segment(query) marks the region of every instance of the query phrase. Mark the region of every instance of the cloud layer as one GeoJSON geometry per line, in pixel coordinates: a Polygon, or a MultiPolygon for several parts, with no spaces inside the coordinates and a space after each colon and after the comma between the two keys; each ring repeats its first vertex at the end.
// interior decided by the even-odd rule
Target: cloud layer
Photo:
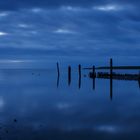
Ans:
{"type": "Polygon", "coordinates": [[[40,1],[36,0],[23,0],[25,1],[21,0],[5,0],[0,2],[0,9],[11,10],[16,10],[22,8],[40,7],[45,7],[54,8],[59,7],[63,5],[67,5],[83,7],[90,7],[92,5],[96,6],[97,4],[98,6],[101,5],[111,4],[115,3],[125,5],[127,4],[132,5],[139,7],[140,2],[138,1],[140,0],[132,0],[134,1],[129,0],[125,1],[127,0],[105,0],[107,1],[103,0],[75,0],[77,1],[73,0],[58,0],[60,1],[56,0],[38,0],[40,1]]]}
{"type": "Polygon", "coordinates": [[[100,1],[80,0],[76,1],[72,0],[64,1],[65,0],[55,1],[33,0],[15,1],[7,0],[0,2],[0,10],[1,8],[0,17],[0,48],[2,55],[6,49],[7,54],[11,52],[11,48],[15,52],[21,52],[21,54],[25,54],[24,52],[36,53],[49,52],[56,54],[67,54],[71,55],[77,53],[77,51],[81,54],[88,54],[105,56],[112,55],[122,56],[127,55],[132,56],[139,55],[140,47],[139,48],[140,41],[139,32],[140,34],[140,29],[139,25],[140,19],[138,8],[140,2],[135,0],[133,2],[129,0],[127,2],[118,0],[113,1],[113,2],[109,0],[105,1],[101,0],[100,1]]]}

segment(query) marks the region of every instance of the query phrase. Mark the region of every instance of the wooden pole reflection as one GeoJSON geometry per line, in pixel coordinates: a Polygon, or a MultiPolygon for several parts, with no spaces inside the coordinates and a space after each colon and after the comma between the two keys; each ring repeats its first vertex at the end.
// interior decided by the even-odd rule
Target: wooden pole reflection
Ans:
{"type": "Polygon", "coordinates": [[[57,61],[57,87],[59,87],[59,82],[60,76],[59,63],[57,61]]]}
{"type": "Polygon", "coordinates": [[[68,85],[72,84],[71,83],[71,66],[68,66],[68,85]]]}
{"type": "Polygon", "coordinates": [[[79,77],[79,83],[78,86],[80,90],[81,87],[81,67],[80,63],[78,67],[79,77]]]}
{"type": "Polygon", "coordinates": [[[111,57],[110,62],[110,98],[112,101],[113,95],[113,61],[111,57]]]}
{"type": "Polygon", "coordinates": [[[94,65],[92,70],[93,74],[93,90],[95,90],[95,81],[96,75],[95,71],[95,67],[94,65]]]}

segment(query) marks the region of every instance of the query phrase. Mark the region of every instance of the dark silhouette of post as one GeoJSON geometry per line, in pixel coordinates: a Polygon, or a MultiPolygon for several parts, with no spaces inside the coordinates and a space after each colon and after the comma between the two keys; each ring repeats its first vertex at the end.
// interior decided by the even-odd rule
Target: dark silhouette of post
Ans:
{"type": "Polygon", "coordinates": [[[79,90],[81,87],[81,65],[79,63],[78,67],[79,77],[79,90]]]}
{"type": "Polygon", "coordinates": [[[60,75],[59,64],[57,61],[57,68],[58,78],[60,75]]]}
{"type": "Polygon", "coordinates": [[[59,80],[60,76],[59,63],[57,61],[57,88],[59,85],[59,80]]]}
{"type": "Polygon", "coordinates": [[[93,77],[93,90],[95,90],[95,76],[96,78],[95,71],[95,67],[94,65],[92,69],[93,77]]]}
{"type": "Polygon", "coordinates": [[[140,89],[140,70],[139,72],[139,76],[138,81],[139,87],[140,89]]]}
{"type": "Polygon", "coordinates": [[[113,86],[112,88],[113,84],[113,61],[111,57],[110,62],[110,98],[112,101],[113,95],[113,86]]]}
{"type": "Polygon", "coordinates": [[[71,66],[68,66],[68,85],[72,84],[71,83],[71,66]]]}

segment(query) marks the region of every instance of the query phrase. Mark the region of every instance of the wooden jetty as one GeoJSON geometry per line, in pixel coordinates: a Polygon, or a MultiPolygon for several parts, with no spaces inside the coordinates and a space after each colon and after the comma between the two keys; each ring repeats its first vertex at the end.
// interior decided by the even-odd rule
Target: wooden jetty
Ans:
{"type": "MultiPolygon", "coordinates": [[[[113,71],[112,75],[112,79],[121,80],[136,80],[134,81],[139,80],[140,80],[140,75],[138,74],[126,74],[114,73],[113,71]]],[[[91,78],[95,78],[96,77],[97,78],[110,79],[111,74],[107,72],[97,72],[96,75],[91,72],[89,74],[90,79],[91,78]]]]}
{"type": "MultiPolygon", "coordinates": [[[[117,70],[140,70],[140,66],[112,66],[112,69],[117,70]]],[[[110,68],[110,66],[106,67],[108,66],[104,66],[100,67],[95,67],[96,70],[109,70],[110,68]]],[[[87,69],[88,70],[92,70],[92,66],[91,68],[82,68],[86,70],[87,69]]]]}
{"type": "MultiPolygon", "coordinates": [[[[93,80],[93,89],[95,89],[95,82],[96,78],[109,79],[110,79],[110,87],[114,86],[113,85],[113,80],[125,80],[134,81],[138,81],[139,85],[140,88],[140,68],[139,64],[138,66],[114,66],[113,64],[113,60],[114,59],[110,58],[110,62],[108,66],[99,66],[97,67],[93,65],[92,67],[85,67],[85,68],[81,66],[81,64],[78,65],[78,72],[77,70],[78,76],[78,85],[79,89],[81,88],[82,74],[82,70],[89,70],[89,77],[93,79],[92,82],[93,80]],[[139,70],[139,73],[137,74],[132,74],[134,73],[129,74],[123,73],[115,73],[115,70],[139,70]],[[105,70],[105,72],[100,72],[104,70],[105,70]],[[107,71],[109,72],[106,72],[107,71]]],[[[68,85],[72,84],[71,83],[72,77],[71,67],[69,64],[68,69],[68,85]]],[[[60,75],[59,64],[57,61],[57,86],[59,86],[59,79],[60,75]]],[[[112,93],[112,88],[110,88],[110,93],[112,93]]],[[[112,95],[111,98],[112,100],[112,95]]]]}

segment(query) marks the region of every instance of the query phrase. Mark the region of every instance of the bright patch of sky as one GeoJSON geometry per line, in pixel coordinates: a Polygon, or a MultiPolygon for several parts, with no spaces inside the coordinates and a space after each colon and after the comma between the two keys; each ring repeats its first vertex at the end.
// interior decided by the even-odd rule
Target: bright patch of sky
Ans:
{"type": "Polygon", "coordinates": [[[40,8],[34,8],[30,10],[34,13],[41,13],[39,12],[44,11],[40,8]]]}
{"type": "Polygon", "coordinates": [[[7,12],[0,12],[0,17],[5,17],[9,15],[7,12]]]}
{"type": "Polygon", "coordinates": [[[19,24],[18,23],[18,27],[22,28],[26,28],[31,27],[29,25],[25,24],[21,24],[23,23],[19,24]]]}
{"type": "Polygon", "coordinates": [[[103,6],[97,6],[93,7],[93,9],[103,11],[119,11],[123,9],[122,6],[118,5],[105,5],[103,6]]]}
{"type": "Polygon", "coordinates": [[[8,35],[8,33],[0,31],[0,36],[4,36],[8,35]]]}
{"type": "Polygon", "coordinates": [[[2,108],[3,110],[3,108],[5,104],[3,97],[0,97],[0,112],[2,108]]]}
{"type": "Polygon", "coordinates": [[[116,133],[120,131],[120,130],[117,126],[109,125],[101,125],[103,126],[98,126],[96,129],[99,131],[110,133],[116,133]]]}
{"type": "Polygon", "coordinates": [[[54,31],[54,33],[61,34],[75,34],[75,32],[71,30],[67,29],[65,29],[59,28],[61,29],[56,29],[58,30],[54,31]]]}
{"type": "Polygon", "coordinates": [[[76,12],[85,10],[83,9],[85,8],[71,6],[62,6],[61,9],[67,11],[71,11],[76,12]]]}

